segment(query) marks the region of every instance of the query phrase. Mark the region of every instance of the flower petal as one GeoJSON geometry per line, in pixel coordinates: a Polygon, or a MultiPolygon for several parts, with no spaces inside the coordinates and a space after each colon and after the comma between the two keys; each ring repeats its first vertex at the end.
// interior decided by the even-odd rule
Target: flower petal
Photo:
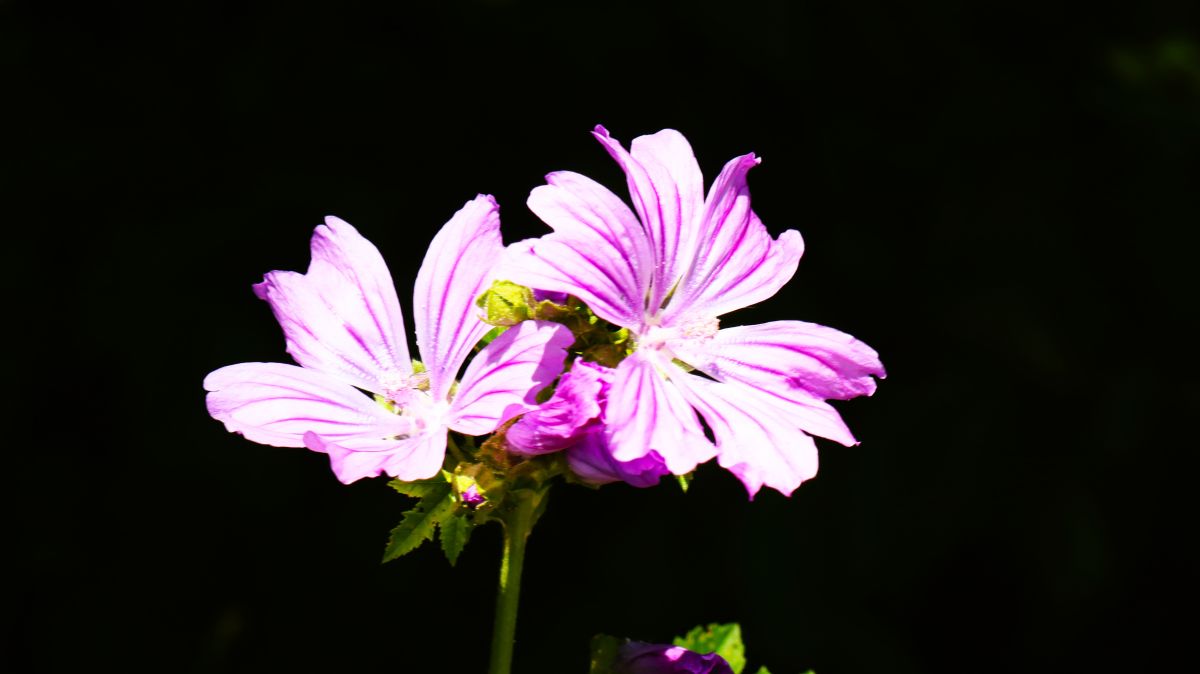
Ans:
{"type": "Polygon", "coordinates": [[[604,415],[608,443],[616,460],[626,462],[641,458],[656,451],[673,474],[686,474],[715,454],[715,448],[705,436],[696,415],[674,384],[675,378],[687,375],[679,368],[651,353],[639,351],[622,360],[616,371],[604,415]]]}
{"type": "Polygon", "coordinates": [[[609,285],[601,294],[616,298],[614,310],[624,322],[641,318],[654,264],[649,240],[641,224],[625,204],[609,190],[588,178],[572,172],[556,172],[546,176],[548,184],[535,188],[527,201],[530,209],[555,230],[555,239],[576,248],[579,256],[604,262],[597,267],[606,273],[596,280],[609,285]]]}
{"type": "Polygon", "coordinates": [[[397,444],[393,437],[411,432],[412,421],[392,414],[350,385],[320,372],[282,363],[242,363],[217,369],[205,378],[204,385],[209,392],[206,400],[209,413],[224,424],[230,432],[240,433],[252,441],[275,446],[292,447],[307,446],[303,438],[309,432],[358,450],[379,451],[397,444]]]}
{"type": "Polygon", "coordinates": [[[359,479],[378,476],[382,473],[407,481],[431,478],[442,468],[446,449],[446,429],[440,425],[422,434],[395,443],[385,451],[350,450],[342,443],[328,441],[312,432],[305,437],[306,444],[310,449],[328,454],[333,472],[342,483],[349,484],[359,479]]]}
{"type": "Polygon", "coordinates": [[[585,427],[595,425],[602,412],[601,402],[605,399],[614,370],[603,366],[578,359],[573,364],[571,370],[562,375],[551,398],[534,410],[526,414],[506,431],[505,437],[515,453],[529,455],[536,455],[559,451],[574,444],[585,431],[585,427]]]}
{"type": "Polygon", "coordinates": [[[470,435],[482,435],[494,431],[499,424],[519,414],[530,411],[537,406],[536,395],[542,389],[550,385],[562,371],[567,349],[574,341],[573,333],[563,325],[542,321],[525,321],[505,331],[473,358],[464,375],[449,411],[449,426],[454,430],[470,435]]]}
{"type": "Polygon", "coordinates": [[[852,336],[829,327],[798,321],[776,321],[762,324],[721,329],[710,341],[682,340],[670,344],[676,356],[719,381],[735,380],[788,390],[800,389],[819,399],[847,399],[863,395],[870,396],[876,389],[875,378],[887,375],[875,351],[852,336]]]}
{"type": "Polygon", "coordinates": [[[804,248],[800,234],[794,230],[787,230],[774,240],[752,210],[746,178],[747,172],[761,161],[752,154],[746,154],[728,162],[714,183],[707,198],[695,241],[696,249],[693,260],[664,316],[665,321],[696,311],[704,317],[713,317],[760,302],[772,296],[794,275],[804,248]]]}
{"type": "Polygon", "coordinates": [[[597,126],[592,133],[605,147],[626,173],[634,208],[645,225],[652,244],[655,263],[653,281],[648,305],[653,309],[658,308],[689,264],[695,235],[694,222],[704,205],[703,178],[689,142],[677,130],[665,129],[654,134],[635,138],[628,153],[602,126],[597,126]]]}
{"type": "Polygon", "coordinates": [[[491,327],[479,320],[474,302],[487,288],[494,266],[501,257],[504,249],[499,230],[498,206],[491,196],[481,195],[466,203],[442,228],[432,241],[417,276],[414,297],[414,320],[418,346],[429,375],[432,395],[437,400],[445,400],[460,368],[472,349],[491,327]]]}
{"type": "Polygon", "coordinates": [[[657,485],[662,477],[670,472],[661,458],[655,452],[651,452],[640,458],[625,462],[617,461],[613,456],[602,428],[596,427],[592,431],[584,433],[578,440],[566,450],[566,459],[571,470],[582,480],[595,484],[606,484],[619,481],[625,482],[639,488],[651,487],[657,485]]]}
{"type": "Polygon", "coordinates": [[[300,365],[329,374],[364,389],[379,392],[383,387],[382,381],[402,377],[412,372],[401,310],[391,276],[378,250],[349,224],[335,217],[327,217],[325,225],[316,227],[311,243],[312,259],[306,275],[287,271],[272,271],[254,287],[256,294],[269,303],[286,336],[288,351],[300,365]]]}
{"type": "Polygon", "coordinates": [[[620,271],[628,265],[621,251],[605,246],[598,246],[592,241],[553,232],[538,239],[529,239],[517,242],[507,247],[505,263],[498,274],[505,279],[533,288],[564,293],[575,296],[585,302],[596,315],[611,323],[624,327],[638,327],[643,317],[643,301],[629,296],[620,271]]]}
{"type": "Polygon", "coordinates": [[[764,484],[789,496],[803,481],[816,475],[818,464],[817,450],[813,439],[804,433],[768,399],[757,390],[737,384],[720,383],[694,375],[688,375],[677,383],[686,399],[700,412],[716,438],[718,462],[741,479],[752,498],[764,484]]]}

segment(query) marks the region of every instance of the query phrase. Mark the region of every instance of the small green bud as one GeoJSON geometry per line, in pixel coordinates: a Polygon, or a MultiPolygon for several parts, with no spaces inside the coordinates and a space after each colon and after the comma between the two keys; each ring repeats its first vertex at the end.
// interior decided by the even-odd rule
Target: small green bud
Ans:
{"type": "Polygon", "coordinates": [[[532,291],[527,287],[508,281],[495,281],[490,288],[477,299],[476,304],[479,308],[483,309],[485,314],[483,320],[490,324],[498,326],[511,326],[531,318],[531,307],[535,302],[532,291]]]}

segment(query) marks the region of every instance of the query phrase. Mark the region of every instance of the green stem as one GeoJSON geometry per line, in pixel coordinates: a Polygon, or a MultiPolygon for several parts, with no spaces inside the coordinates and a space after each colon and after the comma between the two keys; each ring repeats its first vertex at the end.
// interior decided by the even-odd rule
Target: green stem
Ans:
{"type": "Polygon", "coordinates": [[[502,518],[504,534],[504,545],[495,615],[489,674],[510,674],[520,589],[520,583],[527,539],[533,527],[537,503],[545,494],[511,492],[515,502],[513,509],[502,518]]]}

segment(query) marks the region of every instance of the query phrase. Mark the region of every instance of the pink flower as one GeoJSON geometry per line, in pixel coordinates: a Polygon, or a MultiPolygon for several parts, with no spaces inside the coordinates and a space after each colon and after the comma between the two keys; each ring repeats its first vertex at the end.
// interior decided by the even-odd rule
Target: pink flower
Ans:
{"type": "Polygon", "coordinates": [[[271,271],[254,291],[270,304],[286,335],[287,349],[300,366],[277,363],[243,363],[218,369],[205,378],[209,414],[252,441],[276,446],[303,447],[328,454],[334,474],[344,483],[384,473],[407,481],[432,477],[442,468],[448,429],[474,436],[489,433],[506,420],[536,407],[534,396],[558,375],[573,335],[564,326],[543,322],[525,322],[504,332],[473,358],[456,389],[454,377],[489,327],[475,315],[474,301],[490,284],[493,265],[503,252],[497,206],[491,196],[480,196],[466,204],[436,235],[418,273],[414,298],[416,337],[424,370],[416,368],[410,357],[401,309],[389,271],[377,249],[346,222],[330,216],[312,237],[312,259],[307,273],[271,271]]]}
{"type": "Polygon", "coordinates": [[[817,471],[817,454],[810,433],[850,445],[856,442],[836,411],[824,401],[871,394],[884,371],[875,352],[851,336],[823,326],[791,320],[719,330],[719,316],[769,298],[793,276],[804,248],[799,232],[788,230],[774,240],[751,209],[746,174],[760,162],[752,153],[729,161],[705,196],[701,173],[686,139],[671,129],[635,139],[628,152],[599,125],[593,133],[626,173],[634,211],[604,187],[579,173],[555,172],[529,196],[529,205],[555,232],[510,246],[506,278],[540,290],[572,294],[587,303],[597,316],[630,330],[637,348],[616,369],[607,398],[605,440],[615,461],[626,462],[657,454],[672,473],[683,474],[716,455],[720,464],[735,473],[753,496],[764,484],[788,494],[817,471]],[[700,416],[714,433],[715,445],[706,438],[700,416]],[[687,371],[678,362],[687,363],[707,377],[687,371]]]}

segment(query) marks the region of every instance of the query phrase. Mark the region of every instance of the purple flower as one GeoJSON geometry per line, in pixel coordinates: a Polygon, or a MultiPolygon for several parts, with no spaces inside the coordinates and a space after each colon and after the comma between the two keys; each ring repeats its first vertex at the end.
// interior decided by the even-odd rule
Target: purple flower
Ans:
{"type": "Polygon", "coordinates": [[[630,642],[620,647],[614,669],[615,674],[733,674],[733,670],[723,658],[715,653],[702,655],[681,647],[663,644],[651,644],[640,642],[630,642]]]}
{"type": "Polygon", "coordinates": [[[525,415],[508,429],[506,437],[512,450],[519,454],[534,455],[566,450],[568,464],[576,475],[585,480],[597,484],[624,481],[638,487],[654,486],[668,471],[662,459],[654,452],[627,462],[617,461],[608,446],[604,431],[608,394],[615,370],[604,366],[577,359],[571,369],[562,376],[552,397],[537,409],[525,415]]]}
{"type": "Polygon", "coordinates": [[[401,308],[388,270],[378,250],[347,223],[331,216],[313,232],[311,262],[307,273],[271,271],[254,291],[271,306],[284,331],[289,352],[301,367],[278,363],[244,363],[217,369],[205,379],[209,412],[230,430],[262,444],[306,448],[328,454],[335,474],[344,483],[384,473],[407,481],[432,477],[442,467],[448,428],[471,436],[489,433],[506,420],[536,407],[534,396],[557,376],[573,336],[564,326],[535,321],[525,322],[501,334],[473,359],[455,390],[455,375],[489,326],[476,318],[474,300],[489,285],[494,262],[502,253],[497,204],[489,195],[469,201],[436,235],[418,272],[414,300],[416,333],[423,370],[410,359],[401,308]],[[363,391],[375,394],[374,402],[363,391]]]}
{"type": "Polygon", "coordinates": [[[728,162],[705,196],[700,171],[687,140],[671,129],[635,139],[628,152],[599,125],[593,133],[627,174],[634,212],[609,190],[584,176],[569,172],[555,172],[529,196],[529,207],[555,231],[549,235],[512,244],[504,277],[538,289],[571,294],[585,301],[597,316],[630,330],[637,349],[616,368],[607,397],[604,437],[614,459],[625,463],[656,453],[672,473],[683,474],[716,455],[720,464],[735,473],[753,496],[764,484],[787,494],[816,473],[818,456],[810,433],[850,445],[856,442],[836,411],[825,400],[870,395],[884,372],[876,352],[847,334],[816,324],[793,321],[720,329],[718,316],[769,298],[793,276],[804,247],[798,231],[788,230],[774,240],[751,208],[745,174],[760,161],[751,153],[728,162]],[[716,446],[705,437],[698,413],[713,432],[716,446]],[[677,363],[686,363],[707,377],[688,372],[677,363]]]}

